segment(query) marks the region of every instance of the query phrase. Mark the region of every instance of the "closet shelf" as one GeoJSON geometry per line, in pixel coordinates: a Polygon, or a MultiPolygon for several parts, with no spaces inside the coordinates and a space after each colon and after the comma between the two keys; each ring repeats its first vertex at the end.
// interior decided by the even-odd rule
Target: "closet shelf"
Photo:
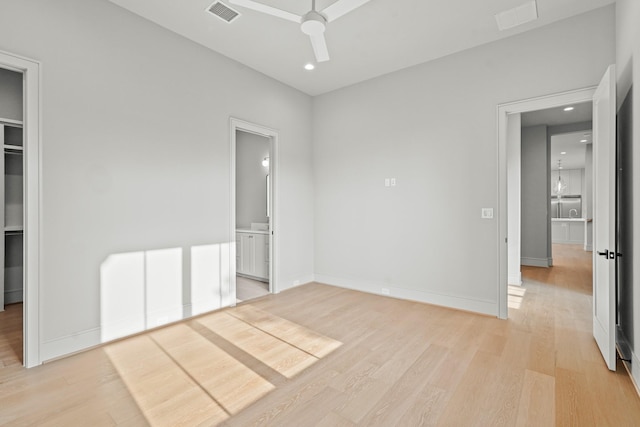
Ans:
{"type": "Polygon", "coordinates": [[[21,146],[15,145],[11,145],[5,144],[4,147],[5,152],[18,152],[22,153],[24,150],[25,149],[21,146]]]}
{"type": "Polygon", "coordinates": [[[19,120],[10,119],[6,118],[1,118],[0,116],[0,124],[6,124],[6,125],[22,127],[23,125],[23,121],[19,120]]]}
{"type": "Polygon", "coordinates": [[[24,231],[24,229],[23,225],[14,225],[10,226],[5,226],[4,229],[5,232],[20,232],[24,231]]]}

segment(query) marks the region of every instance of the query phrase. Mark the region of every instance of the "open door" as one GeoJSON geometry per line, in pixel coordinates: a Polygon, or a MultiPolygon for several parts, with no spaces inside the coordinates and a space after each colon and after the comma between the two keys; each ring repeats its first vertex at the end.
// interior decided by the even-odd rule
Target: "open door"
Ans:
{"type": "Polygon", "coordinates": [[[593,233],[594,245],[593,274],[593,335],[609,369],[615,372],[616,366],[615,326],[615,285],[616,244],[615,239],[615,198],[616,146],[615,142],[616,132],[616,80],[615,65],[610,65],[594,95],[593,102],[593,129],[594,203],[593,233]]]}

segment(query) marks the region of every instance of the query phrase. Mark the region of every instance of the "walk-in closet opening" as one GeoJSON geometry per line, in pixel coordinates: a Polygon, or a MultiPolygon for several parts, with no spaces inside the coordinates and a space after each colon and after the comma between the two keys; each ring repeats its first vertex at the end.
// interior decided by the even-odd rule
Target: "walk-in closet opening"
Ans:
{"type": "Polygon", "coordinates": [[[0,274],[0,309],[3,313],[0,325],[0,362],[4,365],[24,362],[23,347],[24,255],[24,150],[23,113],[23,74],[16,71],[0,68],[0,137],[4,150],[3,160],[0,164],[0,176],[2,180],[0,187],[2,194],[3,207],[0,211],[4,230],[0,247],[2,263],[2,274],[0,274]]]}

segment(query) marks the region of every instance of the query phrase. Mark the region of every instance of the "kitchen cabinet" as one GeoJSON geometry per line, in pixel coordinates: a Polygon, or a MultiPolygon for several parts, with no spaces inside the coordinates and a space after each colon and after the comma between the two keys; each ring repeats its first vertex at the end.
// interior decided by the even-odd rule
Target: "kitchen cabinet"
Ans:
{"type": "Polygon", "coordinates": [[[236,254],[237,274],[265,281],[269,281],[269,236],[266,232],[244,231],[237,230],[236,235],[236,254]]]}
{"type": "Polygon", "coordinates": [[[581,219],[552,219],[552,243],[580,244],[584,244],[585,238],[585,220],[581,219]]]}

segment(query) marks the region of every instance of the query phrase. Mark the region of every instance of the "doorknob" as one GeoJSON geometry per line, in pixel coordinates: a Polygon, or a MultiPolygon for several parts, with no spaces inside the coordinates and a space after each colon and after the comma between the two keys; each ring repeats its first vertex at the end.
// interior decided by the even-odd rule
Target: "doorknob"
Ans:
{"type": "Polygon", "coordinates": [[[598,250],[598,255],[602,256],[608,259],[615,259],[616,255],[617,254],[613,251],[610,251],[607,249],[606,248],[604,252],[599,252],[598,250]]]}

